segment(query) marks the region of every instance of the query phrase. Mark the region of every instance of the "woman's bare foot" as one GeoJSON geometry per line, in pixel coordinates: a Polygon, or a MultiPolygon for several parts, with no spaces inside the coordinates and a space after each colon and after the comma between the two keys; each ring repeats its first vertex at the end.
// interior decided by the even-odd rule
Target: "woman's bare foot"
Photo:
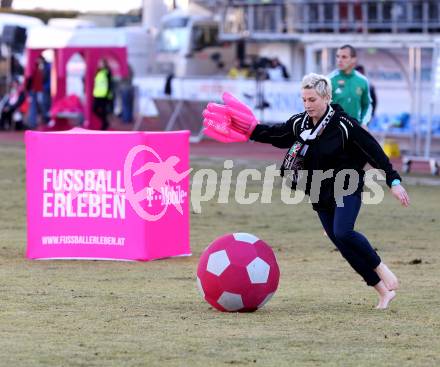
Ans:
{"type": "Polygon", "coordinates": [[[397,278],[393,272],[387,267],[387,265],[382,262],[381,262],[374,270],[382,281],[383,281],[387,289],[391,291],[394,290],[398,289],[399,285],[399,283],[397,278]]]}
{"type": "Polygon", "coordinates": [[[389,304],[393,299],[396,295],[396,292],[394,291],[390,291],[386,294],[382,296],[379,296],[379,301],[376,307],[376,309],[387,309],[389,304]]]}
{"type": "Polygon", "coordinates": [[[380,281],[376,286],[374,286],[375,290],[379,293],[379,301],[376,307],[376,309],[384,309],[388,308],[389,303],[391,302],[396,295],[396,292],[393,290],[389,290],[385,285],[383,281],[380,281]]]}

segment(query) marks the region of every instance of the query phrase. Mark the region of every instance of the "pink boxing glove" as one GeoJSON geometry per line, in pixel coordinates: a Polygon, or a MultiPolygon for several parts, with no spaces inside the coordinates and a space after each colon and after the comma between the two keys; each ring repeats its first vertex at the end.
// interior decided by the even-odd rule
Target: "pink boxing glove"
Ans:
{"type": "Polygon", "coordinates": [[[209,103],[203,112],[203,118],[204,116],[203,124],[205,128],[204,130],[204,134],[218,141],[226,143],[235,142],[243,142],[248,140],[248,137],[240,131],[234,130],[231,125],[231,119],[227,113],[226,107],[222,105],[213,103],[209,103]]]}
{"type": "Polygon", "coordinates": [[[228,115],[230,116],[233,129],[244,134],[249,138],[255,128],[259,123],[250,108],[229,93],[225,92],[222,97],[224,103],[227,110],[228,115]]]}

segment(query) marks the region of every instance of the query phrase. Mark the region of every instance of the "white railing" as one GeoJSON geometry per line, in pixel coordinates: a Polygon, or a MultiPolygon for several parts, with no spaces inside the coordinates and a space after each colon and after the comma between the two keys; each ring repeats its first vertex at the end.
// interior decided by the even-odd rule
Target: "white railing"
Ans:
{"type": "Polygon", "coordinates": [[[297,0],[249,1],[236,0],[223,0],[222,25],[224,35],[231,35],[255,37],[262,34],[281,35],[291,35],[316,32],[339,33],[400,33],[404,32],[415,33],[440,33],[440,1],[432,0],[389,0],[385,1],[369,0],[362,1],[356,0],[343,1],[339,0],[309,0],[305,1],[297,0]]]}

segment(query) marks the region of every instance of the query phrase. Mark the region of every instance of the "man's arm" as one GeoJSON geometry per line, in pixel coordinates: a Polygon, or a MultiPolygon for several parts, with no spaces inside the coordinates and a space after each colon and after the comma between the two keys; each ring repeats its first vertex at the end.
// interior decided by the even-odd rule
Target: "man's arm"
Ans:
{"type": "Polygon", "coordinates": [[[370,93],[370,94],[372,102],[372,117],[376,116],[375,115],[375,112],[377,104],[377,98],[374,86],[373,87],[370,83],[370,89],[369,87],[370,93]]]}
{"type": "Polygon", "coordinates": [[[363,91],[361,99],[361,112],[360,121],[362,126],[367,126],[370,121],[372,117],[372,100],[370,95],[370,91],[369,84],[367,80],[365,80],[365,84],[366,84],[363,89],[363,91]]]}

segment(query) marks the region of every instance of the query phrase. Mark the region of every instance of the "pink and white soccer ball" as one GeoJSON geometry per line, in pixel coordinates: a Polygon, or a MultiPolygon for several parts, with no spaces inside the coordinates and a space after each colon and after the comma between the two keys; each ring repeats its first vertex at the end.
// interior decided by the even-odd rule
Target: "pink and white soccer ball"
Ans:
{"type": "Polygon", "coordinates": [[[220,311],[235,312],[252,312],[264,306],[274,294],[278,286],[280,273],[274,252],[269,245],[254,235],[246,233],[234,233],[222,236],[213,241],[203,252],[199,261],[197,272],[197,283],[199,290],[206,301],[220,311]]]}

